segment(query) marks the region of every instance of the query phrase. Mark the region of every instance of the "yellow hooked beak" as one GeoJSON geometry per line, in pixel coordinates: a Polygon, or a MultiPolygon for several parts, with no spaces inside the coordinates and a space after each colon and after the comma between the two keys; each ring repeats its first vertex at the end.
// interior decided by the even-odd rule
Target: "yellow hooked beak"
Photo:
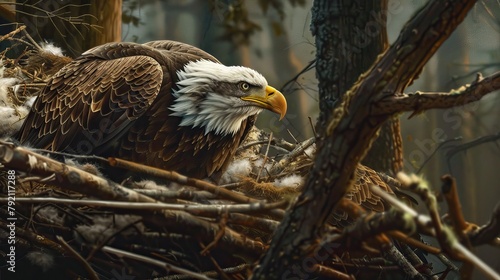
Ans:
{"type": "Polygon", "coordinates": [[[269,110],[280,115],[280,121],[285,116],[287,109],[287,103],[285,98],[281,92],[270,86],[267,86],[264,92],[259,91],[248,96],[241,97],[242,100],[248,101],[256,103],[256,106],[269,110]]]}

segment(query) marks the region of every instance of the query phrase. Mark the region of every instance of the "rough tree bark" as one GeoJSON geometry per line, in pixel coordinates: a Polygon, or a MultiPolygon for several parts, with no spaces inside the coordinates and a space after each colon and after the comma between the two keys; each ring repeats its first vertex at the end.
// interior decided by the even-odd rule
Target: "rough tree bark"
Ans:
{"type": "MultiPolygon", "coordinates": [[[[319,238],[323,235],[326,220],[353,182],[353,172],[364,156],[383,123],[394,115],[373,115],[372,110],[380,106],[381,101],[402,92],[418,75],[425,64],[463,19],[476,1],[456,0],[446,1],[430,1],[407,23],[394,43],[376,62],[367,73],[363,74],[344,97],[341,104],[330,113],[331,117],[324,121],[326,125],[321,138],[318,142],[318,152],[303,191],[285,217],[276,232],[269,249],[254,272],[252,279],[273,279],[298,275],[297,270],[307,273],[313,273],[311,264],[317,263],[320,256],[316,252],[319,238]],[[315,256],[306,258],[315,252],[315,256]]],[[[336,11],[336,2],[325,0],[315,0],[312,11],[315,22],[312,31],[317,41],[317,57],[331,58],[332,43],[333,38],[324,43],[318,39],[325,35],[323,29],[315,29],[319,24],[328,25],[336,11]]],[[[335,90],[321,69],[328,69],[329,60],[317,61],[319,86],[327,91],[335,90]]]]}
{"type": "MultiPolygon", "coordinates": [[[[387,49],[388,45],[387,31],[386,27],[388,14],[387,0],[375,1],[359,1],[340,0],[336,1],[329,1],[328,5],[332,5],[332,12],[330,16],[319,20],[313,19],[312,27],[316,29],[318,34],[316,41],[317,48],[322,50],[322,53],[317,55],[317,74],[321,76],[319,88],[320,112],[316,130],[321,132],[329,119],[335,106],[339,104],[342,97],[352,86],[361,74],[368,70],[380,53],[387,49]]],[[[363,161],[364,164],[378,171],[394,174],[401,170],[403,164],[402,159],[402,144],[399,118],[396,116],[382,125],[379,136],[375,141],[363,161]]]]}
{"type": "Polygon", "coordinates": [[[66,55],[74,57],[95,46],[109,42],[116,42],[121,41],[122,5],[122,0],[102,1],[97,0],[59,1],[51,0],[47,1],[31,0],[16,0],[16,21],[26,25],[28,33],[38,42],[46,41],[53,42],[64,50],[66,55]]]}

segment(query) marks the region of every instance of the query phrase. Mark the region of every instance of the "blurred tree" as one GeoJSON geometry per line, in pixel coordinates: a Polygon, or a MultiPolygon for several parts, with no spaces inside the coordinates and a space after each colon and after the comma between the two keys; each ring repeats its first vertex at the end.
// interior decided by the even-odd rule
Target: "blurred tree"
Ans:
{"type": "MultiPolygon", "coordinates": [[[[388,47],[387,30],[387,0],[377,1],[341,1],[331,1],[331,15],[321,19],[321,24],[312,24],[319,34],[330,34],[325,39],[317,40],[317,51],[322,52],[317,55],[316,71],[319,81],[319,99],[320,113],[316,130],[320,133],[326,126],[327,122],[331,117],[335,106],[339,104],[341,99],[357,80],[361,74],[368,70],[379,54],[383,52],[388,47]]],[[[379,136],[364,159],[363,163],[378,171],[394,174],[402,169],[402,143],[400,131],[400,123],[398,117],[394,117],[384,124],[379,132],[379,136]]]]}
{"type": "Polygon", "coordinates": [[[122,9],[122,0],[103,1],[95,0],[80,0],[76,1],[60,0],[49,0],[45,1],[33,0],[16,0],[16,21],[26,25],[28,33],[37,41],[48,41],[53,42],[64,50],[67,55],[74,57],[79,55],[86,50],[103,43],[121,41],[122,9]]]}

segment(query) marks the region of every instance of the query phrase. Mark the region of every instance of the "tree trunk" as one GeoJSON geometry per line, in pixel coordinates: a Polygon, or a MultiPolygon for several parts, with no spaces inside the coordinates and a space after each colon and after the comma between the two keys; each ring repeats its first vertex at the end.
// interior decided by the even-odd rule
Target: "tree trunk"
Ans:
{"type": "MultiPolygon", "coordinates": [[[[319,85],[320,115],[317,125],[317,131],[321,131],[330,117],[336,104],[338,104],[342,97],[352,86],[363,72],[368,70],[376,59],[388,46],[387,31],[386,27],[387,21],[387,0],[377,1],[361,1],[337,0],[327,4],[332,6],[332,15],[324,19],[313,19],[311,27],[317,29],[318,34],[328,34],[328,36],[319,36],[316,41],[318,50],[322,50],[317,56],[317,64],[316,68],[318,77],[323,83],[319,85]]],[[[376,170],[393,174],[401,170],[402,164],[402,144],[399,120],[396,116],[382,126],[377,139],[363,161],[364,164],[376,170]]]]}
{"type": "Polygon", "coordinates": [[[28,33],[38,42],[48,41],[53,43],[64,50],[66,55],[74,57],[95,46],[108,42],[121,41],[121,30],[122,0],[103,1],[93,0],[63,1],[17,0],[16,7],[16,20],[26,25],[28,33]]]}

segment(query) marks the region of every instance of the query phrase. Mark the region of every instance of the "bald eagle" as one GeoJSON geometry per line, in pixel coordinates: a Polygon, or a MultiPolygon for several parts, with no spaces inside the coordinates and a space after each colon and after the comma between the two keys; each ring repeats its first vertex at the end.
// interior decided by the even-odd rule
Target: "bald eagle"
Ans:
{"type": "Polygon", "coordinates": [[[286,100],[280,92],[269,85],[264,77],[253,69],[239,66],[225,66],[209,54],[193,46],[173,41],[155,41],[144,44],[130,43],[109,43],[89,50],[54,74],[40,93],[16,138],[22,143],[38,148],[72,153],[117,157],[169,170],[175,170],[185,175],[197,178],[218,178],[228,165],[237,148],[245,138],[260,112],[264,109],[277,113],[283,118],[287,109],[286,100]]]}

